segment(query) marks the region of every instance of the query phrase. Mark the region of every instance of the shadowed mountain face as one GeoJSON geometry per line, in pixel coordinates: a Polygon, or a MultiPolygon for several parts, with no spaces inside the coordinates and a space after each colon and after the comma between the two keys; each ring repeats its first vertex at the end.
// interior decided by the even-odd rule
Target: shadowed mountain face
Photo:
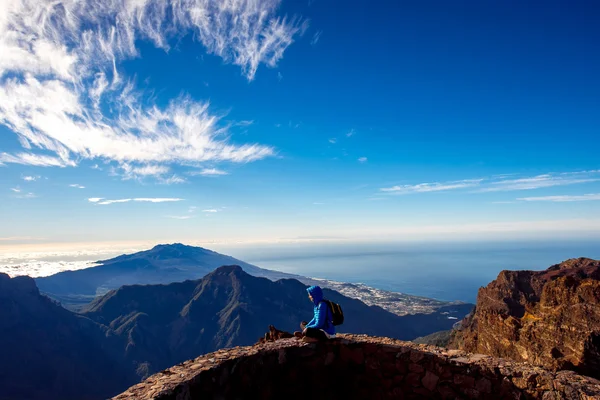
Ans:
{"type": "MultiPolygon", "coordinates": [[[[81,314],[76,314],[61,307],[47,297],[40,295],[33,279],[26,277],[12,278],[0,273],[0,342],[2,349],[0,360],[0,400],[25,399],[36,400],[103,399],[124,389],[143,377],[177,363],[220,348],[255,343],[271,324],[288,331],[297,329],[299,322],[312,318],[313,306],[308,299],[305,285],[293,278],[275,281],[249,275],[238,266],[225,266],[217,269],[202,279],[162,285],[138,285],[122,287],[94,300],[81,314]]],[[[327,289],[324,296],[342,305],[347,319],[340,331],[408,339],[450,327],[451,321],[442,307],[437,313],[402,317],[327,289]]],[[[468,313],[471,305],[454,305],[452,310],[461,316],[468,313]]]]}
{"type": "MultiPolygon", "coordinates": [[[[219,268],[200,280],[164,285],[126,286],[95,300],[82,313],[97,322],[108,326],[126,341],[124,350],[126,357],[137,365],[138,373],[143,376],[198,355],[221,348],[255,343],[264,333],[270,323],[285,331],[297,330],[300,321],[312,319],[313,306],[307,297],[306,286],[296,280],[286,279],[275,282],[247,274],[239,266],[228,266],[219,268]]],[[[347,318],[339,331],[384,336],[400,339],[410,339],[443,329],[449,329],[453,321],[448,319],[443,309],[433,314],[400,317],[375,306],[368,306],[358,300],[351,299],[326,289],[324,293],[327,298],[340,304],[347,318]]],[[[452,307],[461,317],[469,312],[471,305],[457,305],[452,307]]]]}
{"type": "Polygon", "coordinates": [[[266,270],[225,255],[199,247],[189,246],[181,244],[158,245],[149,250],[129,255],[122,255],[112,259],[100,261],[98,266],[75,271],[66,271],[47,277],[37,278],[36,283],[42,292],[59,301],[66,307],[75,310],[91,301],[97,296],[124,285],[143,284],[155,284],[168,283],[201,278],[222,265],[239,265],[247,272],[255,276],[266,277],[273,280],[284,278],[291,278],[296,276],[275,271],[266,270]]]}
{"type": "Polygon", "coordinates": [[[121,339],[111,333],[109,329],[81,316],[64,309],[45,296],[40,295],[33,279],[26,277],[9,278],[7,274],[0,274],[0,400],[29,399],[65,400],[74,399],[102,399],[115,393],[136,379],[132,369],[122,356],[121,339]]]}

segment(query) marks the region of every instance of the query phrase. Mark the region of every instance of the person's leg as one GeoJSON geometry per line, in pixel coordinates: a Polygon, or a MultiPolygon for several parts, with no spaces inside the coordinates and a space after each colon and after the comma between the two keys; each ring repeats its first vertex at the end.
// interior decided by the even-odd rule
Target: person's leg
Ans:
{"type": "Polygon", "coordinates": [[[306,328],[304,336],[307,338],[313,339],[317,341],[321,341],[326,340],[328,339],[324,332],[322,330],[314,328],[306,328]]]}

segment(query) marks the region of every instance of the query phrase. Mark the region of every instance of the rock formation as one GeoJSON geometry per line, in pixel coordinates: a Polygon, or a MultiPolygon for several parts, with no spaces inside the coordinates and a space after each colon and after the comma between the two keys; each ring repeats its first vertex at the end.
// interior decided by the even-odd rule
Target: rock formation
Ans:
{"type": "Polygon", "coordinates": [[[583,258],[567,260],[542,271],[502,271],[496,280],[479,290],[476,308],[461,324],[461,328],[455,334],[450,346],[473,352],[482,353],[544,366],[554,370],[571,369],[589,376],[600,377],[600,261],[583,258]]]}
{"type": "Polygon", "coordinates": [[[281,399],[312,398],[339,399],[565,399],[591,400],[600,398],[600,381],[579,375],[571,371],[552,372],[542,368],[481,355],[468,354],[459,350],[448,350],[383,338],[340,334],[340,338],[317,344],[305,344],[295,339],[286,339],[248,347],[225,349],[190,360],[154,375],[118,396],[113,400],[178,400],[268,398],[281,399]]]}

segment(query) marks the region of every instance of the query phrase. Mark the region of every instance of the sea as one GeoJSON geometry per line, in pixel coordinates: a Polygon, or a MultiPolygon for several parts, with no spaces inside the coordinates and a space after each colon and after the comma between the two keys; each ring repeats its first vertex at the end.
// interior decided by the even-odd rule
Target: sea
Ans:
{"type": "MultiPolygon", "coordinates": [[[[450,301],[476,302],[477,290],[496,278],[501,270],[541,270],[570,258],[584,257],[600,259],[600,240],[576,240],[542,241],[448,242],[380,242],[359,243],[319,241],[292,243],[248,244],[214,244],[202,246],[237,258],[260,267],[311,277],[351,283],[362,283],[379,289],[450,301]]],[[[96,249],[57,253],[0,254],[0,271],[12,275],[45,276],[65,270],[73,270],[93,266],[96,260],[110,258],[123,253],[132,253],[152,246],[114,250],[107,249],[96,249]]]]}
{"type": "Polygon", "coordinates": [[[260,267],[313,277],[345,282],[362,283],[379,289],[450,301],[457,300],[474,303],[479,288],[494,280],[502,270],[542,270],[571,258],[586,257],[600,260],[600,241],[491,242],[449,243],[376,243],[283,245],[272,247],[231,249],[228,254],[260,267]]]}

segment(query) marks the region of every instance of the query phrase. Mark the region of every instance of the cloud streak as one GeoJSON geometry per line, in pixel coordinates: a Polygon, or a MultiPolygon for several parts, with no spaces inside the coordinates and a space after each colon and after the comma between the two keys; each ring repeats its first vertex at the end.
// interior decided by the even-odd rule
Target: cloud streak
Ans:
{"type": "Polygon", "coordinates": [[[188,173],[189,175],[194,176],[198,175],[203,176],[221,176],[228,175],[229,173],[223,170],[218,169],[214,168],[206,168],[199,171],[192,171],[188,173]]]}
{"type": "Polygon", "coordinates": [[[137,42],[147,41],[166,51],[170,50],[170,43],[189,33],[202,44],[203,50],[239,67],[248,80],[253,80],[260,65],[276,66],[286,50],[307,28],[307,21],[298,18],[292,19],[276,15],[279,0],[254,1],[250,0],[186,0],[182,1],[140,0],[136,1],[6,0],[0,13],[0,122],[17,134],[24,151],[14,154],[0,153],[0,164],[12,163],[45,167],[74,167],[83,159],[98,159],[129,166],[133,171],[124,171],[125,176],[162,176],[165,182],[176,183],[183,179],[150,172],[170,164],[192,165],[207,162],[225,162],[246,163],[274,155],[273,147],[253,143],[232,144],[226,126],[220,123],[222,116],[211,114],[208,104],[183,96],[173,99],[162,107],[152,104],[118,68],[121,61],[139,56],[137,42]]]}
{"type": "Polygon", "coordinates": [[[482,182],[479,178],[474,180],[467,180],[446,182],[442,183],[438,182],[432,183],[422,183],[414,185],[399,185],[387,188],[382,188],[379,190],[386,193],[399,194],[420,193],[435,192],[446,191],[476,187],[482,182]]]}
{"type": "Polygon", "coordinates": [[[536,202],[540,201],[543,202],[569,202],[592,201],[600,201],[600,193],[594,193],[596,194],[573,195],[560,195],[552,196],[530,197],[518,198],[519,201],[536,202]]]}
{"type": "Polygon", "coordinates": [[[108,205],[117,203],[138,202],[162,203],[165,202],[175,202],[182,201],[185,199],[177,198],[132,198],[118,199],[110,200],[102,198],[88,198],[89,202],[100,205],[108,205]]]}
{"type": "Polygon", "coordinates": [[[528,177],[515,178],[506,176],[494,176],[489,178],[471,179],[453,181],[398,185],[390,187],[381,188],[380,192],[391,194],[402,194],[434,192],[460,190],[463,189],[472,189],[472,192],[477,193],[511,191],[533,190],[543,188],[580,184],[600,181],[600,171],[596,170],[586,171],[560,173],[551,173],[528,177]]]}

